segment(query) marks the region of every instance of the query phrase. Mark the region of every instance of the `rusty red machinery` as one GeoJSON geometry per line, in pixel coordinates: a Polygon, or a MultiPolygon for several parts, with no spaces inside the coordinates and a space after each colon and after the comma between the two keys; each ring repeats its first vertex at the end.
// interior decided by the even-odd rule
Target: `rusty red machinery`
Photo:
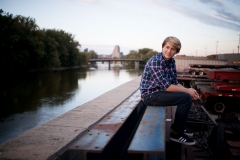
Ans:
{"type": "MultiPolygon", "coordinates": [[[[199,156],[201,156],[208,152],[208,157],[214,157],[217,159],[228,159],[225,157],[231,156],[235,156],[235,149],[232,149],[232,147],[237,147],[235,143],[240,141],[239,135],[240,133],[240,124],[237,117],[234,112],[240,111],[240,66],[234,65],[193,65],[192,67],[198,67],[203,69],[205,75],[192,75],[188,73],[182,73],[178,74],[178,82],[187,87],[191,87],[197,89],[200,95],[200,101],[192,102],[195,104],[202,107],[197,107],[197,109],[200,108],[205,112],[199,112],[199,110],[190,114],[188,118],[188,127],[201,132],[198,133],[204,132],[206,129],[209,136],[206,136],[206,134],[197,134],[200,135],[204,135],[199,138],[195,136],[195,140],[201,139],[206,139],[207,144],[201,144],[205,150],[199,156]],[[213,111],[212,113],[218,114],[218,118],[211,121],[217,123],[216,125],[212,125],[208,122],[203,122],[196,118],[208,113],[209,109],[213,111]],[[198,123],[202,123],[203,127],[201,128],[198,123]],[[228,132],[231,134],[229,136],[225,137],[228,132]],[[229,141],[228,137],[232,137],[229,141]],[[227,143],[227,145],[223,145],[227,143]]],[[[239,148],[237,151],[238,153],[237,158],[240,159],[239,148]]],[[[192,107],[192,110],[196,111],[196,107],[192,107]]],[[[198,156],[195,152],[194,156],[198,156]]],[[[240,147],[238,144],[237,146],[238,148],[240,147]]]]}
{"type": "Polygon", "coordinates": [[[205,69],[204,72],[206,73],[206,77],[212,82],[209,84],[197,84],[197,89],[199,90],[200,96],[200,101],[201,99],[203,105],[207,107],[211,107],[212,110],[216,113],[222,113],[227,110],[231,110],[230,106],[236,106],[234,107],[240,106],[240,70],[232,69],[205,69]]]}
{"type": "Polygon", "coordinates": [[[206,68],[212,68],[219,69],[224,68],[239,69],[240,66],[236,65],[215,65],[199,64],[189,64],[190,68],[191,67],[188,71],[191,75],[204,75],[206,74],[205,71],[206,68]]]}

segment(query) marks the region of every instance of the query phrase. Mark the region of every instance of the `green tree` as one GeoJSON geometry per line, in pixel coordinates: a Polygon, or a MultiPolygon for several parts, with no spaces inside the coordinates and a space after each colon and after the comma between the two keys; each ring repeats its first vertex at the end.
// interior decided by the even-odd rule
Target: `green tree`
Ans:
{"type": "Polygon", "coordinates": [[[51,30],[47,29],[49,30],[46,30],[46,35],[55,39],[56,43],[57,43],[56,48],[58,52],[58,56],[61,63],[61,66],[66,67],[72,66],[76,66],[81,64],[79,56],[82,56],[82,54],[80,54],[78,47],[81,46],[78,42],[74,40],[74,36],[73,35],[62,30],[54,30],[56,29],[51,30]]]}
{"type": "Polygon", "coordinates": [[[86,65],[88,62],[87,56],[85,52],[79,52],[78,57],[77,55],[78,59],[79,65],[86,65]]]}
{"type": "MultiPolygon", "coordinates": [[[[145,48],[141,49],[137,50],[139,51],[131,50],[127,55],[123,56],[123,59],[139,59],[143,60],[144,65],[153,55],[154,55],[158,53],[157,51],[153,51],[153,50],[148,48],[145,48]]],[[[129,62],[129,64],[133,64],[133,62],[129,62]]]]}
{"type": "Polygon", "coordinates": [[[159,52],[151,50],[145,54],[142,58],[143,62],[146,63],[152,56],[157,54],[159,52]]]}
{"type": "Polygon", "coordinates": [[[48,68],[57,67],[61,66],[61,63],[59,59],[59,54],[57,48],[58,44],[55,40],[55,39],[51,37],[46,35],[45,40],[44,38],[45,53],[43,57],[43,62],[42,60],[43,66],[44,68],[48,68]]]}
{"type": "Polygon", "coordinates": [[[1,65],[3,65],[0,69],[4,68],[4,72],[6,70],[15,70],[13,69],[22,70],[28,68],[31,55],[31,54],[35,54],[33,52],[33,45],[32,40],[33,38],[32,31],[36,31],[39,27],[35,24],[35,20],[29,17],[27,18],[20,16],[19,15],[14,17],[13,15],[8,13],[4,13],[2,9],[1,11],[0,20],[1,25],[0,26],[0,36],[1,38],[0,43],[2,44],[0,48],[1,52],[2,61],[1,65]]]}
{"type": "Polygon", "coordinates": [[[29,65],[29,69],[37,69],[44,68],[44,64],[42,62],[44,56],[46,52],[45,51],[45,46],[44,41],[46,37],[45,32],[41,30],[36,30],[38,31],[33,31],[33,37],[31,41],[33,47],[33,51],[30,58],[29,65]]]}
{"type": "Polygon", "coordinates": [[[133,50],[130,50],[130,53],[124,56],[124,58],[129,59],[136,59],[140,58],[140,57],[137,51],[133,50]]]}
{"type": "Polygon", "coordinates": [[[0,53],[1,71],[5,72],[12,71],[21,70],[36,69],[58,67],[64,67],[77,66],[82,64],[86,64],[87,58],[85,54],[80,52],[78,48],[82,46],[75,40],[73,35],[62,30],[46,29],[40,30],[33,18],[20,16],[21,15],[13,16],[12,14],[6,13],[2,10],[0,10],[0,53]]]}
{"type": "Polygon", "coordinates": [[[91,50],[85,54],[87,54],[88,61],[90,59],[97,59],[98,58],[98,54],[93,50],[91,50]]]}
{"type": "Polygon", "coordinates": [[[144,49],[139,49],[138,52],[140,54],[145,55],[149,52],[154,50],[147,48],[142,48],[144,49]]]}

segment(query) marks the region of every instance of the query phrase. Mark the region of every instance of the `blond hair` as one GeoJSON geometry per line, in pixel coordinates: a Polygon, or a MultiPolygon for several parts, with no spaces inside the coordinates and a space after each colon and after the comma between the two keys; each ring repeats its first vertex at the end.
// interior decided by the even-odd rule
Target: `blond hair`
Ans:
{"type": "Polygon", "coordinates": [[[181,43],[179,39],[175,37],[170,36],[166,38],[165,39],[162,44],[162,49],[166,44],[168,42],[172,43],[173,47],[176,49],[176,53],[179,53],[181,48],[181,43]]]}

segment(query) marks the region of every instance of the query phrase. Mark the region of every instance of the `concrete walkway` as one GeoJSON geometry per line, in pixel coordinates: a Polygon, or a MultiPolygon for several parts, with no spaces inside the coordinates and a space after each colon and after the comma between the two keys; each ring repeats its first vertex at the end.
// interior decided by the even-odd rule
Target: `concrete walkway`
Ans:
{"type": "Polygon", "coordinates": [[[37,160],[52,159],[56,159],[58,155],[64,152],[68,147],[71,144],[78,138],[85,134],[91,127],[119,105],[136,91],[138,90],[139,85],[141,76],[133,80],[122,85],[100,96],[95,99],[84,104],[44,124],[34,128],[22,134],[17,137],[0,144],[0,159],[37,160]]]}

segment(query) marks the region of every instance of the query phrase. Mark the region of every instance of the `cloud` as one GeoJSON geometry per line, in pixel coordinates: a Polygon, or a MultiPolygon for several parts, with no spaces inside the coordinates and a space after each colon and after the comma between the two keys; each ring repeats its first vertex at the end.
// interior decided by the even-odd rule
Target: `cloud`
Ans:
{"type": "Polygon", "coordinates": [[[202,3],[211,4],[217,6],[218,7],[222,7],[223,5],[223,4],[221,1],[217,0],[198,0],[202,3]]]}
{"type": "MultiPolygon", "coordinates": [[[[204,13],[191,10],[184,10],[180,12],[185,15],[201,22],[206,24],[215,26],[225,28],[234,30],[239,31],[240,31],[240,25],[238,24],[236,24],[232,22],[228,22],[222,19],[218,18],[216,18],[207,14],[204,14],[204,13]]],[[[224,18],[223,15],[219,16],[220,17],[224,18]]]]}
{"type": "Polygon", "coordinates": [[[240,17],[238,17],[235,15],[231,13],[227,12],[224,10],[216,10],[215,14],[214,15],[223,19],[229,20],[235,22],[240,22],[240,17]]]}
{"type": "MultiPolygon", "coordinates": [[[[221,1],[217,0],[207,1],[209,0],[198,0],[205,5],[212,5],[210,6],[205,6],[205,8],[209,10],[204,12],[196,8],[198,7],[194,8],[193,7],[189,8],[185,3],[181,3],[180,1],[171,1],[171,3],[164,2],[157,0],[147,0],[161,7],[163,7],[180,13],[186,16],[199,21],[206,24],[214,26],[220,27],[237,31],[240,31],[240,23],[239,25],[240,20],[240,16],[235,15],[234,13],[228,12],[226,10],[225,6],[221,1]]],[[[198,4],[195,4],[195,6],[199,6],[199,2],[198,4]]]]}
{"type": "MultiPolygon", "coordinates": [[[[234,13],[228,12],[225,10],[230,10],[226,7],[227,6],[220,1],[218,0],[210,0],[212,1],[206,0],[199,0],[200,2],[205,3],[212,4],[211,9],[215,10],[214,11],[214,15],[217,17],[234,22],[239,22],[240,20],[240,16],[235,15],[234,13]]],[[[234,1],[236,5],[240,5],[240,3],[238,3],[234,1]]]]}
{"type": "Polygon", "coordinates": [[[128,8],[129,6],[123,3],[117,3],[115,4],[119,7],[125,8],[128,8]]]}
{"type": "Polygon", "coordinates": [[[81,0],[79,1],[90,3],[98,3],[99,0],[81,0]]]}
{"type": "Polygon", "coordinates": [[[214,36],[213,35],[209,35],[202,33],[201,35],[205,37],[209,37],[213,38],[214,36]]]}

